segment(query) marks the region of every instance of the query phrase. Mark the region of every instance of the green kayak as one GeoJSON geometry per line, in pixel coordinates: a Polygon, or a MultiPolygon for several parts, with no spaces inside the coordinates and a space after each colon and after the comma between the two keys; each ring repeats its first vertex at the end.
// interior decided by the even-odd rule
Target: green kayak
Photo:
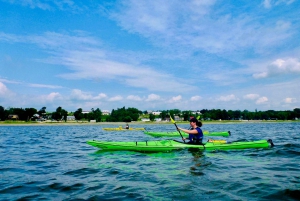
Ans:
{"type": "MultiPolygon", "coordinates": [[[[150,135],[154,137],[180,137],[180,135],[178,131],[170,132],[156,132],[148,131],[144,131],[145,134],[150,135]]],[[[203,131],[203,134],[206,136],[218,136],[227,137],[231,135],[230,131],[216,132],[203,131]]],[[[182,132],[180,133],[184,136],[182,137],[186,137],[189,135],[186,133],[182,132]]]]}
{"type": "Polygon", "coordinates": [[[271,139],[267,140],[262,140],[246,142],[241,142],[223,143],[207,142],[201,145],[189,144],[181,142],[174,140],[150,141],[140,142],[110,142],[91,140],[87,141],[87,144],[99,148],[103,150],[126,151],[153,152],[166,152],[174,150],[179,150],[183,149],[190,148],[205,150],[233,150],[238,149],[261,148],[266,148],[274,146],[274,145],[271,139]]]}

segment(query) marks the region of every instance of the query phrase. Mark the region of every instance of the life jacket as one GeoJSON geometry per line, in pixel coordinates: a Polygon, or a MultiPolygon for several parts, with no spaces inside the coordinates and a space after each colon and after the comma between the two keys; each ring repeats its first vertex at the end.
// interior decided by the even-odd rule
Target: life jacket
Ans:
{"type": "MultiPolygon", "coordinates": [[[[203,133],[200,127],[197,127],[195,128],[198,132],[198,134],[189,134],[189,139],[190,141],[194,141],[195,140],[199,142],[200,141],[202,141],[203,137],[203,133]]],[[[192,131],[193,129],[194,128],[191,129],[192,131]]]]}

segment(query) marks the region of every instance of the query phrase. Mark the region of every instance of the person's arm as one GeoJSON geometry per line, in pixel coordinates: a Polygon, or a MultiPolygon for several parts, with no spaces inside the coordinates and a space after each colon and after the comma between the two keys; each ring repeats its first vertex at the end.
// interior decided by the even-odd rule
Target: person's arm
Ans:
{"type": "Polygon", "coordinates": [[[178,130],[180,130],[188,134],[198,134],[198,131],[196,129],[190,130],[185,129],[178,127],[178,130]]]}

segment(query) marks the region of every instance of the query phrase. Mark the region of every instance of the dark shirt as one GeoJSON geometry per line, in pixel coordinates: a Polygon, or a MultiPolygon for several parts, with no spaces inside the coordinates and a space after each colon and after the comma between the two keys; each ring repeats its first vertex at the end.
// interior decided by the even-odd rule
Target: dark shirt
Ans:
{"type": "MultiPolygon", "coordinates": [[[[198,131],[198,134],[189,134],[189,140],[191,141],[202,142],[203,137],[203,133],[200,127],[198,127],[194,128],[198,131]]],[[[192,130],[193,130],[193,128],[189,129],[192,130]]]]}

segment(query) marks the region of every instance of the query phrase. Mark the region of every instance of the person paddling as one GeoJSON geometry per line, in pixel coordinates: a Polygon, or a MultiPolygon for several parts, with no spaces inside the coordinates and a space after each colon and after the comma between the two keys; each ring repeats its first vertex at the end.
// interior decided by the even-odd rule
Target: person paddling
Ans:
{"type": "MultiPolygon", "coordinates": [[[[203,133],[200,127],[202,126],[202,122],[198,121],[196,118],[192,118],[191,117],[190,122],[191,129],[185,129],[178,127],[178,130],[180,130],[188,134],[189,134],[189,140],[191,140],[187,143],[192,144],[202,144],[203,137],[203,133]]],[[[184,139],[185,141],[185,138],[184,139]]]]}

